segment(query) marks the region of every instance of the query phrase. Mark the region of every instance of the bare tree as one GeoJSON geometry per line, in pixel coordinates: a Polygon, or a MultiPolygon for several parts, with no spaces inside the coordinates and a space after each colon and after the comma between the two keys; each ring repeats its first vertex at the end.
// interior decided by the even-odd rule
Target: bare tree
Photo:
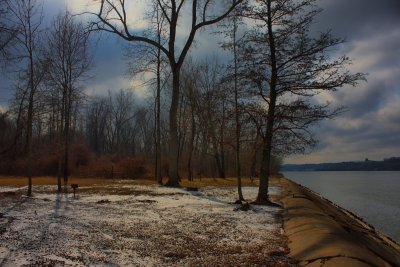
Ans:
{"type": "Polygon", "coordinates": [[[89,102],[87,106],[86,115],[86,135],[89,146],[94,153],[98,156],[106,152],[106,138],[107,140],[106,128],[110,123],[108,122],[111,116],[111,108],[106,98],[102,97],[93,97],[89,102]]]}
{"type": "Polygon", "coordinates": [[[135,114],[133,94],[129,91],[121,90],[113,96],[113,100],[111,95],[109,96],[110,100],[110,104],[111,120],[109,125],[110,127],[109,143],[110,153],[115,154],[122,154],[126,153],[127,149],[126,145],[127,139],[131,136],[130,132],[132,131],[132,122],[135,116],[135,114]]]}
{"type": "Polygon", "coordinates": [[[187,163],[188,177],[189,182],[194,180],[194,161],[195,141],[197,130],[197,122],[196,118],[199,113],[199,94],[196,81],[199,77],[199,72],[198,67],[193,64],[189,67],[187,66],[183,74],[183,87],[187,88],[185,96],[186,104],[189,105],[190,113],[190,131],[188,153],[187,163]]]}
{"type": "Polygon", "coordinates": [[[180,85],[180,71],[198,30],[210,25],[214,24],[222,20],[244,0],[235,0],[224,2],[222,6],[218,8],[216,1],[202,1],[192,0],[191,5],[187,10],[183,10],[190,2],[183,0],[178,1],[174,0],[164,1],[157,0],[158,6],[162,11],[167,22],[168,31],[167,44],[166,46],[158,42],[157,38],[153,36],[149,37],[134,30],[130,30],[129,26],[126,1],[122,0],[101,0],[98,13],[90,13],[96,16],[98,20],[92,23],[92,29],[110,32],[117,35],[126,40],[132,42],[144,42],[159,49],[165,54],[169,61],[173,79],[172,86],[172,98],[169,116],[169,179],[166,185],[173,186],[179,186],[178,161],[179,150],[178,137],[178,124],[177,119],[179,103],[180,85]],[[184,40],[180,52],[177,48],[177,37],[178,21],[183,19],[185,13],[190,13],[189,18],[191,22],[188,35],[184,40]],[[216,14],[215,10],[222,10],[220,14],[216,14]]]}
{"type": "Polygon", "coordinates": [[[26,70],[24,70],[28,84],[27,89],[28,101],[27,122],[26,145],[26,154],[28,161],[28,190],[27,195],[31,197],[32,191],[32,127],[34,111],[34,98],[40,83],[43,77],[43,66],[37,67],[39,59],[39,40],[42,18],[41,4],[34,0],[23,0],[19,1],[6,1],[7,8],[11,14],[10,21],[19,30],[16,36],[16,49],[19,58],[23,59],[27,66],[26,70]]]}
{"type": "Polygon", "coordinates": [[[154,130],[150,121],[152,121],[150,108],[141,107],[135,104],[134,94],[128,90],[121,90],[115,93],[109,92],[108,96],[96,97],[89,101],[86,113],[86,131],[87,141],[91,149],[96,152],[97,157],[107,153],[116,158],[121,158],[135,156],[140,153],[151,156],[154,147],[152,141],[154,130]]]}
{"type": "Polygon", "coordinates": [[[10,47],[16,39],[17,34],[19,29],[14,24],[10,23],[10,16],[12,16],[6,0],[0,0],[0,60],[5,59],[9,59],[10,57],[9,52],[10,54],[10,47]]]}
{"type": "MultiPolygon", "coordinates": [[[[61,104],[61,115],[62,123],[61,129],[63,137],[63,170],[64,186],[68,181],[68,177],[69,173],[68,168],[69,144],[70,140],[70,128],[71,124],[73,103],[79,98],[79,93],[78,88],[79,84],[88,72],[90,68],[89,43],[89,34],[85,32],[84,26],[80,23],[75,21],[71,15],[67,12],[57,16],[55,20],[47,41],[48,45],[45,53],[47,61],[50,66],[47,77],[48,81],[55,89],[60,91],[62,99],[61,104]]],[[[58,190],[61,191],[61,183],[59,177],[58,182],[58,190]]]]}
{"type": "MultiPolygon", "coordinates": [[[[155,161],[155,177],[159,184],[163,183],[162,179],[161,166],[161,83],[162,61],[162,53],[160,48],[156,48],[156,67],[157,87],[156,91],[155,112],[155,124],[156,128],[155,139],[156,154],[155,161]]],[[[155,16],[157,28],[157,43],[162,44],[162,33],[163,25],[165,18],[162,13],[162,11],[157,5],[155,8],[155,16]]],[[[156,5],[155,1],[152,5],[156,5]]]]}
{"type": "Polygon", "coordinates": [[[230,83],[233,79],[233,94],[235,129],[235,169],[237,180],[238,198],[238,202],[244,201],[242,190],[241,164],[240,160],[241,142],[241,126],[240,119],[241,121],[240,100],[239,76],[238,55],[239,43],[241,38],[239,32],[239,27],[242,23],[241,14],[243,11],[244,5],[243,8],[235,10],[222,26],[224,31],[218,33],[223,35],[225,38],[221,45],[222,48],[231,52],[232,56],[232,60],[231,66],[228,66],[228,72],[225,78],[225,83],[230,83]]]}
{"type": "MultiPolygon", "coordinates": [[[[156,79],[151,79],[147,84],[151,86],[155,86],[154,109],[154,122],[155,130],[154,134],[155,154],[154,160],[155,174],[155,180],[162,185],[161,159],[161,92],[168,81],[169,74],[164,73],[168,63],[160,48],[143,43],[135,43],[129,47],[129,51],[127,55],[129,58],[129,75],[135,77],[139,74],[146,73],[150,73],[154,75],[156,79]]],[[[154,35],[157,43],[165,45],[166,42],[165,37],[166,32],[164,26],[166,22],[166,19],[159,5],[157,0],[152,0],[152,9],[148,15],[148,19],[151,25],[148,35],[154,35]]]]}
{"type": "Polygon", "coordinates": [[[254,89],[251,94],[259,96],[255,98],[257,110],[262,110],[264,120],[259,128],[263,141],[263,148],[260,172],[260,183],[256,204],[270,204],[268,197],[268,183],[271,172],[271,164],[274,147],[274,142],[278,142],[278,130],[282,131],[280,135],[286,144],[292,141],[288,136],[298,137],[297,141],[301,140],[299,133],[306,131],[309,125],[321,119],[331,117],[337,114],[337,110],[329,111],[329,105],[312,104],[310,98],[322,91],[333,91],[345,85],[355,85],[359,79],[363,79],[363,74],[350,74],[345,67],[351,62],[345,56],[332,60],[328,51],[344,41],[332,37],[329,31],[315,37],[310,37],[308,33],[311,24],[320,10],[314,7],[315,0],[304,0],[300,1],[290,0],[256,0],[247,11],[247,17],[253,20],[256,25],[254,31],[249,34],[244,50],[243,65],[246,70],[244,74],[253,85],[254,89]]]}
{"type": "Polygon", "coordinates": [[[222,71],[222,67],[216,58],[212,61],[208,62],[199,67],[198,87],[201,94],[200,96],[202,103],[197,111],[197,112],[201,113],[202,119],[202,127],[206,127],[205,131],[206,131],[209,138],[208,139],[212,146],[212,154],[215,159],[216,166],[218,171],[218,177],[222,178],[226,178],[225,157],[225,142],[226,110],[227,102],[226,91],[221,85],[222,71]]]}
{"type": "Polygon", "coordinates": [[[17,35],[19,34],[21,29],[19,23],[14,23],[15,21],[14,15],[7,0],[0,0],[0,62],[3,60],[8,60],[13,59],[13,52],[12,54],[13,47],[16,43],[17,39],[17,35]]]}
{"type": "Polygon", "coordinates": [[[237,49],[237,45],[238,39],[237,41],[238,21],[238,16],[234,16],[233,19],[232,37],[234,69],[234,93],[235,113],[235,117],[236,129],[235,133],[236,143],[236,171],[239,201],[241,202],[244,201],[242,190],[241,176],[240,155],[240,132],[241,132],[239,104],[238,79],[238,64],[237,49]]]}

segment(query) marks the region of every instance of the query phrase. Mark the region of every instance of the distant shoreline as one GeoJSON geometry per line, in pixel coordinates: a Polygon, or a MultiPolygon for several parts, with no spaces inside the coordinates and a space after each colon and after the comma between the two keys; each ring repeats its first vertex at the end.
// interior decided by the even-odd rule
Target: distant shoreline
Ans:
{"type": "Polygon", "coordinates": [[[385,159],[382,161],[374,161],[366,159],[365,161],[346,162],[334,163],[305,164],[284,164],[281,168],[281,172],[296,171],[400,171],[400,157],[394,157],[392,158],[385,159]]]}
{"type": "Polygon", "coordinates": [[[282,172],[396,172],[400,171],[400,170],[325,170],[313,169],[307,170],[309,169],[306,169],[302,170],[282,170],[282,172]]]}

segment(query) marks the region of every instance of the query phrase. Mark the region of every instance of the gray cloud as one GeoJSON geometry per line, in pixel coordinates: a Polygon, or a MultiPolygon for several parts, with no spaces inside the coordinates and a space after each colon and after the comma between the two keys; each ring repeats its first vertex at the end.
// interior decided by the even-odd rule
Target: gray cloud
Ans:
{"type": "Polygon", "coordinates": [[[379,1],[363,0],[354,0],[350,1],[344,0],[320,0],[318,3],[324,10],[318,19],[318,23],[316,25],[316,29],[321,30],[332,29],[334,33],[349,40],[352,39],[367,35],[378,34],[385,31],[389,28],[398,28],[400,20],[400,2],[397,0],[383,0],[379,1]]]}
{"type": "Polygon", "coordinates": [[[374,1],[356,0],[352,1],[338,0],[320,0],[321,6],[326,10],[319,16],[314,30],[322,31],[328,28],[332,29],[333,34],[345,37],[347,42],[342,46],[338,54],[345,54],[354,60],[354,64],[349,67],[352,72],[359,72],[368,73],[368,83],[361,82],[356,88],[349,87],[341,89],[337,92],[330,95],[328,99],[332,100],[334,105],[344,105],[348,107],[348,112],[334,120],[325,122],[313,131],[320,140],[320,144],[314,151],[305,157],[294,156],[286,159],[286,162],[321,162],[361,160],[366,157],[377,160],[386,157],[400,155],[400,24],[400,1],[394,0],[374,1]]]}

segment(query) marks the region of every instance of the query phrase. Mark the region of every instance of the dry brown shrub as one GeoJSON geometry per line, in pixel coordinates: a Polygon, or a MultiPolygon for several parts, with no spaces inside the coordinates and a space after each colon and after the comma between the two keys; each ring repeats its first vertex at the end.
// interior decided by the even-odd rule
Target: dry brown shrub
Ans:
{"type": "Polygon", "coordinates": [[[91,154],[90,150],[86,144],[74,144],[71,146],[70,153],[70,165],[73,166],[77,167],[82,166],[86,166],[90,163],[91,159],[91,154]]]}
{"type": "MultiPolygon", "coordinates": [[[[138,155],[134,157],[123,157],[120,155],[113,155],[107,154],[96,158],[87,145],[79,143],[70,144],[69,155],[69,166],[68,173],[73,176],[80,177],[124,178],[134,179],[141,178],[147,178],[151,177],[153,166],[143,155],[138,155]]],[[[54,145],[52,150],[49,147],[34,151],[34,158],[31,170],[32,176],[55,176],[58,174],[60,157],[62,151],[54,149],[54,145]]],[[[0,174],[23,176],[28,175],[28,166],[29,162],[27,158],[19,158],[15,160],[0,161],[0,174]]]]}
{"type": "MultiPolygon", "coordinates": [[[[58,174],[60,156],[58,155],[59,151],[53,145],[51,150],[49,146],[41,149],[37,149],[33,151],[33,158],[31,166],[31,174],[34,176],[54,176],[58,174]]],[[[69,173],[74,174],[80,166],[87,166],[91,160],[91,153],[86,145],[82,144],[71,144],[69,152],[69,173]]],[[[14,160],[0,161],[0,174],[17,175],[26,176],[28,172],[29,159],[25,157],[21,157],[14,160]]]]}
{"type": "Polygon", "coordinates": [[[98,177],[111,178],[114,164],[111,155],[106,154],[108,155],[103,155],[98,158],[90,160],[90,162],[85,166],[79,166],[78,170],[76,171],[75,175],[87,177],[98,177]]]}
{"type": "Polygon", "coordinates": [[[43,176],[57,175],[59,162],[59,158],[58,155],[53,154],[53,155],[44,156],[40,157],[37,161],[33,166],[33,174],[36,176],[43,176]]]}
{"type": "Polygon", "coordinates": [[[124,158],[120,160],[116,163],[116,171],[121,177],[119,178],[144,178],[148,177],[150,172],[149,169],[148,163],[144,156],[135,156],[137,157],[129,158],[124,158]]]}
{"type": "Polygon", "coordinates": [[[10,161],[12,160],[0,159],[0,174],[8,174],[8,175],[13,173],[14,169],[14,162],[10,161]]]}
{"type": "Polygon", "coordinates": [[[17,159],[14,163],[12,169],[12,173],[15,175],[26,175],[28,167],[28,160],[25,158],[20,158],[22,159],[17,159]]]}

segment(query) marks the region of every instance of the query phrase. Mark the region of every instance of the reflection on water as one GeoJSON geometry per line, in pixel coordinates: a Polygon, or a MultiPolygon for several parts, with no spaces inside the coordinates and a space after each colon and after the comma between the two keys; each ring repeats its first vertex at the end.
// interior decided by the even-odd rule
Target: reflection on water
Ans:
{"type": "Polygon", "coordinates": [[[285,172],[284,176],[317,192],[326,198],[364,218],[366,222],[372,225],[378,230],[385,233],[400,243],[400,171],[386,172],[361,172],[355,171],[353,172],[285,172]]]}

